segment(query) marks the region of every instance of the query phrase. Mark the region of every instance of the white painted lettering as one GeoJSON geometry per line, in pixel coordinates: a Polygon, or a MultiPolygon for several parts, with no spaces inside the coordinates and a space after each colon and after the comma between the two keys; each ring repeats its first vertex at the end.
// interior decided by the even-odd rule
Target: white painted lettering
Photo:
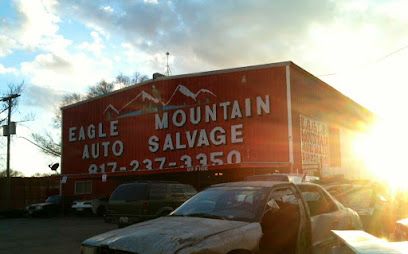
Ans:
{"type": "Polygon", "coordinates": [[[110,142],[103,142],[101,143],[103,148],[103,153],[104,157],[107,157],[109,153],[109,148],[110,142]]]}
{"type": "Polygon", "coordinates": [[[257,110],[257,114],[260,115],[262,114],[262,111],[267,114],[271,113],[270,112],[270,106],[269,95],[265,95],[265,100],[263,100],[261,96],[257,96],[256,99],[257,110]]]}
{"type": "Polygon", "coordinates": [[[186,144],[182,144],[180,132],[176,132],[176,149],[184,149],[186,148],[186,144]]]}
{"type": "Polygon", "coordinates": [[[161,129],[167,129],[168,127],[168,112],[164,112],[162,116],[162,118],[161,119],[159,114],[155,114],[155,128],[156,130],[161,129]]]}
{"type": "Polygon", "coordinates": [[[231,114],[231,119],[240,118],[242,118],[242,115],[241,110],[239,104],[237,100],[236,100],[233,102],[231,114]]]}
{"type": "Polygon", "coordinates": [[[211,143],[217,146],[219,145],[226,144],[226,140],[225,131],[222,127],[216,127],[212,129],[210,133],[210,137],[211,143]],[[217,134],[218,132],[218,136],[217,134]]]}
{"type": "Polygon", "coordinates": [[[250,98],[246,98],[245,101],[245,116],[247,117],[251,117],[252,115],[251,104],[251,100],[250,98]]]}
{"type": "Polygon", "coordinates": [[[83,126],[81,126],[79,131],[79,135],[78,140],[79,141],[85,140],[85,130],[83,126]]]}
{"type": "Polygon", "coordinates": [[[219,104],[223,109],[224,120],[227,120],[228,116],[228,111],[227,109],[230,104],[230,103],[228,100],[227,102],[223,102],[219,104]]]}
{"type": "Polygon", "coordinates": [[[116,121],[111,121],[110,124],[110,136],[115,136],[119,135],[118,128],[118,120],[114,120],[116,121]]]}
{"type": "Polygon", "coordinates": [[[197,108],[190,108],[190,120],[192,124],[197,125],[201,120],[201,108],[199,107],[195,107],[197,108]]]}
{"type": "Polygon", "coordinates": [[[243,141],[243,136],[242,138],[243,133],[242,132],[243,124],[239,124],[237,125],[232,125],[231,128],[231,143],[235,144],[236,143],[242,143],[243,141]]]}
{"type": "Polygon", "coordinates": [[[113,154],[117,157],[121,156],[123,154],[124,146],[122,141],[121,141],[118,140],[114,142],[112,146],[112,150],[113,154]]]}
{"type": "Polygon", "coordinates": [[[194,130],[191,134],[190,131],[186,131],[186,135],[188,147],[190,148],[194,147],[197,134],[197,130],[194,130]]]}
{"type": "Polygon", "coordinates": [[[95,159],[99,157],[99,144],[97,143],[95,143],[91,145],[91,154],[93,159],[95,159]]]}
{"type": "Polygon", "coordinates": [[[148,140],[148,142],[149,146],[148,144],[149,151],[154,153],[158,151],[159,149],[159,138],[156,136],[151,136],[148,140]]]}
{"type": "Polygon", "coordinates": [[[90,124],[87,129],[87,135],[89,139],[94,139],[96,136],[95,125],[91,124],[90,124]]]}
{"type": "Polygon", "coordinates": [[[103,123],[98,123],[98,137],[100,138],[104,138],[108,135],[104,132],[103,123]]]}
{"type": "Polygon", "coordinates": [[[178,127],[182,127],[186,122],[186,114],[183,110],[179,109],[175,111],[172,117],[172,121],[174,126],[178,127]]]}
{"type": "Polygon", "coordinates": [[[86,144],[85,143],[83,150],[82,160],[83,159],[88,159],[90,158],[88,145],[86,144]]]}
{"type": "Polygon", "coordinates": [[[76,137],[75,133],[77,129],[76,127],[72,127],[70,128],[69,129],[69,142],[73,142],[76,141],[76,137]]]}
{"type": "Polygon", "coordinates": [[[204,130],[206,129],[201,129],[200,132],[199,137],[197,143],[197,147],[200,147],[204,145],[207,146],[209,146],[209,142],[206,131],[204,130]]]}
{"type": "Polygon", "coordinates": [[[174,147],[172,141],[171,134],[166,134],[166,135],[163,147],[163,151],[172,150],[174,150],[174,147]]]}
{"type": "Polygon", "coordinates": [[[205,105],[205,122],[210,122],[210,120],[214,122],[215,121],[217,120],[216,113],[216,104],[214,104],[213,103],[212,108],[208,105],[205,105]]]}

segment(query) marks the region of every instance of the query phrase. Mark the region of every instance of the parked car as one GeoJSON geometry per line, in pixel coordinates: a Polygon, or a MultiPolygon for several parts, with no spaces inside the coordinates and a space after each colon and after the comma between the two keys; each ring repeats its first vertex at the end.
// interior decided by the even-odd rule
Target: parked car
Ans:
{"type": "Polygon", "coordinates": [[[93,214],[99,216],[104,216],[106,212],[107,209],[108,199],[107,197],[101,197],[103,198],[99,198],[90,200],[81,200],[75,201],[73,202],[71,207],[75,213],[80,214],[93,214]]]}
{"type": "Polygon", "coordinates": [[[58,214],[58,213],[61,209],[61,196],[59,195],[52,195],[47,198],[44,203],[40,203],[32,204],[26,207],[25,210],[27,215],[32,216],[54,216],[58,214]]]}
{"type": "Polygon", "coordinates": [[[392,210],[392,205],[388,200],[386,193],[377,185],[370,183],[347,183],[345,184],[333,184],[325,187],[327,190],[340,201],[343,205],[356,211],[359,215],[363,224],[365,231],[380,237],[388,237],[393,233],[395,224],[395,218],[393,217],[395,214],[392,210]]]}
{"type": "Polygon", "coordinates": [[[145,181],[147,182],[136,182],[124,184],[117,187],[112,194],[108,202],[108,206],[107,213],[104,221],[116,223],[120,227],[128,225],[145,220],[167,215],[189,198],[196,194],[196,190],[190,185],[173,182],[145,181]]]}
{"type": "Polygon", "coordinates": [[[271,174],[266,174],[247,176],[244,180],[251,181],[275,181],[292,182],[296,184],[298,183],[305,182],[312,182],[316,181],[320,178],[316,176],[305,175],[299,174],[295,174],[275,173],[269,173],[271,174]]]}
{"type": "Polygon", "coordinates": [[[343,206],[338,202],[319,185],[311,184],[305,184],[295,185],[289,182],[250,181],[214,185],[197,194],[167,216],[129,226],[125,228],[104,233],[85,240],[81,247],[81,253],[180,253],[280,253],[326,253],[335,242],[331,229],[361,229],[361,224],[358,214],[352,210],[343,206]]]}

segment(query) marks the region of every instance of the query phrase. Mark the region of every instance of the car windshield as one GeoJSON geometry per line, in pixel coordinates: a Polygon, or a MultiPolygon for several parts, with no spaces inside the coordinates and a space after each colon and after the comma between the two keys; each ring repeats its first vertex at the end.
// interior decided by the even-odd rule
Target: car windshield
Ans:
{"type": "Polygon", "coordinates": [[[58,195],[52,195],[54,196],[49,196],[46,200],[47,203],[55,203],[53,204],[59,203],[60,199],[60,196],[58,195]]]}
{"type": "Polygon", "coordinates": [[[133,183],[131,184],[125,184],[121,185],[115,189],[110,198],[110,200],[119,201],[134,201],[147,199],[147,184],[145,183],[133,183]]]}
{"type": "Polygon", "coordinates": [[[264,208],[266,198],[268,193],[266,188],[256,187],[213,187],[199,193],[185,203],[171,214],[171,216],[179,216],[198,217],[233,220],[252,222],[257,221],[264,208]]]}

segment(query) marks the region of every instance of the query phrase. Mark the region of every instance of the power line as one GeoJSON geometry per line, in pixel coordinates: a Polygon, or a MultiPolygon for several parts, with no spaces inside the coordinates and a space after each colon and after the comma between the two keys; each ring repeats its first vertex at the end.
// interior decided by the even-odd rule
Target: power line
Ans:
{"type": "MultiPolygon", "coordinates": [[[[353,69],[355,72],[356,68],[360,68],[359,69],[365,68],[371,65],[376,64],[404,50],[408,48],[408,44],[404,46],[387,54],[372,61],[354,68],[353,69]]],[[[322,75],[318,75],[318,77],[328,76],[332,76],[340,74],[339,73],[339,72],[332,72],[334,73],[330,73],[322,75]]],[[[347,71],[342,71],[345,72],[347,71]]]]}
{"type": "Polygon", "coordinates": [[[22,136],[18,136],[18,138],[21,138],[27,141],[41,149],[50,153],[56,156],[60,156],[61,155],[56,152],[50,149],[39,145],[33,141],[29,139],[22,136]]]}

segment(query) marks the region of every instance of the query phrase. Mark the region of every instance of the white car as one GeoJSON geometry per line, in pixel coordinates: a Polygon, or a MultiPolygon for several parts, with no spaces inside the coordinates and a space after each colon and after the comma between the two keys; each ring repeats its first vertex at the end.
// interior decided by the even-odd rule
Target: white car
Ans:
{"type": "Polygon", "coordinates": [[[105,198],[101,198],[89,200],[83,200],[75,201],[73,202],[71,207],[75,213],[81,214],[84,213],[94,214],[95,215],[102,216],[105,214],[108,200],[108,198],[104,197],[105,198]]]}
{"type": "Polygon", "coordinates": [[[180,254],[199,253],[225,254],[236,253],[260,253],[311,254],[330,253],[331,248],[336,245],[336,240],[331,230],[361,229],[361,223],[358,214],[354,211],[343,206],[331,197],[321,186],[313,184],[301,184],[295,185],[289,182],[275,182],[265,181],[251,182],[247,181],[215,185],[197,194],[182,205],[168,216],[132,225],[125,228],[104,233],[85,240],[81,247],[81,253],[85,254],[94,253],[176,253],[180,254]]]}

